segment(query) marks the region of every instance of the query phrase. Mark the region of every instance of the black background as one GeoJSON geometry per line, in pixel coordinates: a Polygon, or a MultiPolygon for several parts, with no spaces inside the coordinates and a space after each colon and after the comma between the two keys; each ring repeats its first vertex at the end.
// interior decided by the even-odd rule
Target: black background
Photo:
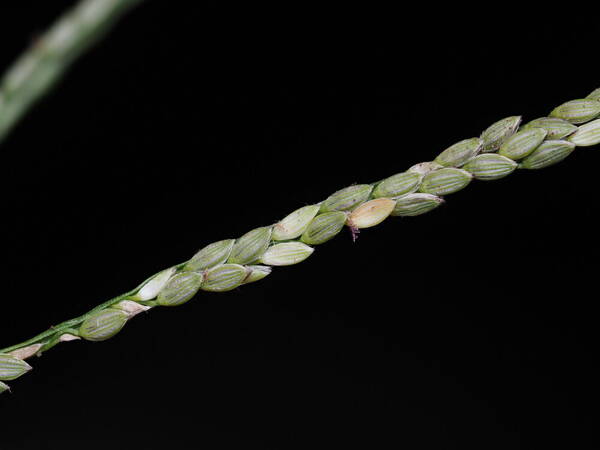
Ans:
{"type": "MultiPolygon", "coordinates": [[[[202,293],[183,307],[158,309],[134,319],[117,337],[100,344],[75,342],[30,361],[35,371],[11,383],[13,394],[0,397],[1,449],[100,448],[345,448],[597,448],[600,399],[596,300],[597,280],[598,148],[582,148],[557,166],[537,172],[518,172],[498,182],[475,182],[436,211],[418,218],[392,219],[362,233],[354,245],[346,232],[320,248],[302,265],[276,269],[266,280],[223,294],[202,293]]],[[[153,1],[134,11],[96,48],[78,61],[57,89],[31,112],[2,146],[1,172],[3,261],[0,326],[1,346],[16,343],[129,289],[149,275],[188,258],[202,246],[276,221],[291,211],[350,184],[375,181],[432,158],[452,143],[478,133],[503,116],[522,114],[527,121],[547,114],[554,106],[600,87],[596,26],[584,11],[518,20],[512,11],[492,22],[490,11],[475,11],[471,18],[425,5],[422,11],[371,9],[352,10],[296,5],[288,10],[202,3],[153,1]]],[[[72,1],[23,1],[2,7],[0,64],[5,67],[72,1]]]]}

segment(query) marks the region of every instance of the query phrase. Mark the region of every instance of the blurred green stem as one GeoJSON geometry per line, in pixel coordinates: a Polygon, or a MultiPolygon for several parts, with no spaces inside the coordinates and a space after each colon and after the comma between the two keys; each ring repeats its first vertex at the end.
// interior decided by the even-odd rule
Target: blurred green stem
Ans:
{"type": "Polygon", "coordinates": [[[143,0],[82,0],[74,7],[63,15],[19,57],[0,80],[0,145],[13,128],[32,106],[56,84],[72,62],[98,41],[127,10],[143,0]]]}

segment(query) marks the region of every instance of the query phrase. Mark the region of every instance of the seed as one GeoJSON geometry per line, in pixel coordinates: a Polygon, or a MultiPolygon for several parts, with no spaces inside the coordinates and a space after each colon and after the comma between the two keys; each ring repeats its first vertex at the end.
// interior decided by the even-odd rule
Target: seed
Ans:
{"type": "Polygon", "coordinates": [[[103,341],[112,337],[120,331],[124,327],[127,320],[127,313],[119,309],[107,308],[92,314],[89,318],[85,319],[79,328],[79,336],[89,341],[103,341]]]}
{"type": "Polygon", "coordinates": [[[346,213],[339,211],[335,212],[330,212],[318,215],[309,225],[301,237],[301,241],[309,245],[314,245],[321,244],[329,240],[339,233],[343,227],[346,221],[346,213]]]}
{"type": "Polygon", "coordinates": [[[177,306],[187,302],[198,292],[203,281],[203,274],[196,272],[189,272],[185,271],[177,274],[170,279],[168,283],[158,296],[157,301],[159,305],[166,306],[177,306]]]}
{"type": "Polygon", "coordinates": [[[468,162],[463,168],[473,174],[476,179],[483,180],[495,180],[506,176],[514,171],[517,166],[516,162],[504,156],[492,153],[478,155],[468,162]]]}
{"type": "Polygon", "coordinates": [[[173,273],[175,272],[175,268],[170,268],[162,271],[152,278],[134,295],[130,299],[138,301],[145,301],[150,300],[156,297],[164,287],[173,273]]]}
{"type": "Polygon", "coordinates": [[[443,166],[450,167],[459,167],[465,164],[470,159],[479,153],[483,146],[483,141],[479,138],[472,138],[463,140],[449,147],[440,154],[435,160],[435,162],[443,166]]]}
{"type": "Polygon", "coordinates": [[[532,121],[523,126],[522,129],[525,130],[532,128],[541,128],[547,131],[546,139],[552,140],[557,139],[561,139],[573,133],[577,130],[578,127],[565,120],[553,117],[542,117],[544,118],[539,118],[532,121]]]}
{"type": "Polygon", "coordinates": [[[389,198],[379,198],[366,202],[355,209],[348,217],[347,224],[352,227],[360,229],[374,226],[380,223],[388,217],[394,209],[396,202],[389,198]]]}
{"type": "Polygon", "coordinates": [[[528,169],[539,169],[550,166],[559,162],[566,158],[576,147],[574,143],[562,140],[550,140],[543,143],[531,154],[520,163],[518,167],[528,169]]]}
{"type": "Polygon", "coordinates": [[[436,208],[445,201],[442,198],[431,194],[417,193],[413,193],[397,198],[395,207],[391,214],[393,216],[417,216],[428,212],[436,208]]]}
{"type": "Polygon", "coordinates": [[[272,246],[266,251],[261,260],[262,263],[273,266],[283,266],[296,264],[305,260],[313,253],[314,249],[300,242],[288,242],[286,243],[277,244],[272,246]]]}
{"type": "Polygon", "coordinates": [[[205,270],[225,262],[229,258],[235,241],[234,239],[226,239],[208,245],[203,248],[194,255],[189,262],[185,265],[184,269],[190,271],[198,271],[205,270]]]}
{"type": "Polygon", "coordinates": [[[248,275],[245,267],[237,264],[224,264],[208,270],[205,274],[205,278],[201,288],[202,290],[216,292],[222,292],[234,289],[242,284],[248,275]]]}
{"type": "Polygon", "coordinates": [[[116,309],[120,309],[126,313],[129,319],[133,317],[142,312],[148,311],[151,307],[143,305],[134,301],[124,300],[111,307],[116,309]]]}
{"type": "Polygon", "coordinates": [[[271,273],[272,269],[268,266],[258,265],[253,265],[249,266],[246,266],[247,272],[246,278],[243,280],[243,284],[246,284],[261,280],[271,273]]]}
{"type": "Polygon", "coordinates": [[[79,336],[90,341],[103,341],[117,334],[123,327],[127,321],[127,313],[119,309],[108,308],[97,312],[88,317],[81,325],[79,329],[79,336]]]}
{"type": "Polygon", "coordinates": [[[457,192],[465,187],[472,181],[472,174],[462,169],[452,168],[444,168],[425,175],[419,190],[422,193],[427,193],[442,196],[457,192]]]}
{"type": "Polygon", "coordinates": [[[10,390],[9,386],[2,382],[0,382],[0,394],[6,391],[10,391],[10,390]]]}
{"type": "Polygon", "coordinates": [[[372,190],[372,186],[367,184],[355,185],[339,190],[327,198],[321,205],[320,212],[341,211],[349,210],[361,203],[367,200],[372,190]]]}
{"type": "Polygon", "coordinates": [[[32,368],[28,363],[23,360],[7,354],[0,354],[0,380],[8,381],[13,380],[21,376],[31,370],[32,368]]]}
{"type": "Polygon", "coordinates": [[[403,195],[414,191],[418,188],[421,178],[420,174],[412,172],[403,172],[390,177],[378,184],[373,191],[373,197],[377,198],[382,197],[393,197],[403,195]]]}
{"type": "Polygon", "coordinates": [[[59,342],[68,342],[76,340],[80,340],[81,338],[72,334],[68,333],[63,333],[59,338],[59,342]]]}
{"type": "Polygon", "coordinates": [[[597,88],[586,97],[586,98],[595,100],[600,101],[600,88],[597,88]]]}
{"type": "Polygon", "coordinates": [[[588,98],[586,99],[581,99],[569,101],[557,107],[551,112],[550,116],[561,118],[569,122],[576,124],[585,123],[599,115],[600,115],[600,101],[588,98]]]}
{"type": "Polygon", "coordinates": [[[508,138],[513,135],[519,126],[521,120],[521,116],[511,116],[494,123],[483,132],[481,136],[484,142],[482,151],[485,153],[496,151],[504,142],[508,138]]]}
{"type": "Polygon", "coordinates": [[[272,236],[272,240],[277,241],[299,238],[306,229],[308,225],[316,215],[320,209],[320,205],[308,205],[293,212],[286,217],[274,226],[272,236]]]}
{"type": "Polygon", "coordinates": [[[433,171],[443,168],[443,166],[434,161],[430,161],[428,162],[424,162],[416,164],[409,168],[407,172],[415,173],[421,175],[425,175],[433,171]]]}
{"type": "Polygon", "coordinates": [[[542,128],[534,128],[536,127],[524,130],[518,132],[509,138],[503,143],[498,152],[501,155],[514,160],[522,159],[532,152],[543,142],[548,132],[542,128]]]}
{"type": "Polygon", "coordinates": [[[600,143],[600,118],[579,126],[578,130],[572,135],[567,139],[571,142],[578,146],[590,146],[595,145],[600,143]]]}
{"type": "Polygon", "coordinates": [[[266,250],[270,242],[272,227],[262,227],[253,230],[247,233],[237,240],[233,246],[230,257],[228,259],[228,263],[237,264],[251,264],[259,260],[260,257],[266,250]]]}
{"type": "Polygon", "coordinates": [[[9,352],[10,355],[20,360],[24,360],[38,353],[38,352],[44,345],[40,343],[36,343],[28,346],[17,349],[13,351],[9,352]]]}

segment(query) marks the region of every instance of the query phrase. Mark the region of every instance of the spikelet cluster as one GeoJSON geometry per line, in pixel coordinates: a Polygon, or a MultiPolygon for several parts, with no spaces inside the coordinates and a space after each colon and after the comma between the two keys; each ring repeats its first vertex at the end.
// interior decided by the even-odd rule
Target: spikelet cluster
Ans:
{"type": "Polygon", "coordinates": [[[286,266],[300,263],[312,255],[316,247],[332,239],[347,227],[355,237],[359,230],[376,226],[390,216],[414,217],[432,211],[444,203],[444,197],[462,190],[475,180],[489,181],[506,177],[518,169],[536,170],[556,164],[570,155],[579,146],[586,147],[600,144],[600,88],[586,98],[566,102],[553,110],[548,116],[533,120],[523,125],[521,116],[510,116],[491,125],[480,136],[465,139],[446,148],[432,161],[421,163],[376,183],[349,186],[334,193],[320,203],[303,206],[272,225],[256,228],[237,239],[225,239],[206,245],[187,262],[165,270],[147,280],[134,290],[92,311],[79,320],[69,321],[25,343],[0,351],[0,393],[9,388],[2,382],[15,379],[32,369],[24,360],[61,342],[82,338],[91,341],[101,341],[116,335],[134,315],[156,306],[179,306],[191,300],[199,291],[224,292],[269,276],[272,266],[286,266]]]}

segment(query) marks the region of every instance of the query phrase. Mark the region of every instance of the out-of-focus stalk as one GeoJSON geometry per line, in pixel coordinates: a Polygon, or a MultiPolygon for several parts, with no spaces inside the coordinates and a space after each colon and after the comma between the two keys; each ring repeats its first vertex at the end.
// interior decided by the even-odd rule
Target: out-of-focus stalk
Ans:
{"type": "Polygon", "coordinates": [[[60,79],[71,63],[101,38],[124,13],[142,0],[81,0],[74,8],[63,15],[18,58],[6,72],[0,82],[0,145],[17,123],[37,101],[47,93],[60,79]]]}

